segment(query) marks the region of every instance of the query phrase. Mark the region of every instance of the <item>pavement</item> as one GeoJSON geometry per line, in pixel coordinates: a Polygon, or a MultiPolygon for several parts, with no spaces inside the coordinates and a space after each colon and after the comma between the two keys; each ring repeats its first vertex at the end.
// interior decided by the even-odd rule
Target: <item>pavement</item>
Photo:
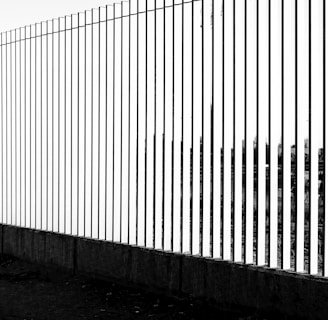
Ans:
{"type": "Polygon", "coordinates": [[[92,279],[85,276],[77,275],[61,270],[25,262],[9,256],[0,256],[0,320],[19,319],[33,320],[42,319],[125,319],[175,319],[190,320],[195,319],[262,320],[270,318],[261,317],[251,312],[243,312],[232,310],[223,310],[203,302],[186,299],[169,298],[162,295],[147,292],[137,288],[130,288],[106,281],[92,279]]]}

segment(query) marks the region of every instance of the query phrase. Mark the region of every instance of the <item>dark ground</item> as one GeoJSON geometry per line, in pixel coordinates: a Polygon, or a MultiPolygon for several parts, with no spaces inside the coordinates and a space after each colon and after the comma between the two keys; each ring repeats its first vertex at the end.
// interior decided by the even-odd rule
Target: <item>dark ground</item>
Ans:
{"type": "Polygon", "coordinates": [[[245,320],[266,319],[249,312],[238,313],[233,311],[228,312],[191,300],[181,300],[169,298],[159,295],[147,293],[141,290],[128,288],[115,284],[74,275],[53,269],[24,262],[8,256],[0,256],[0,319],[35,319],[123,319],[234,319],[245,320]]]}

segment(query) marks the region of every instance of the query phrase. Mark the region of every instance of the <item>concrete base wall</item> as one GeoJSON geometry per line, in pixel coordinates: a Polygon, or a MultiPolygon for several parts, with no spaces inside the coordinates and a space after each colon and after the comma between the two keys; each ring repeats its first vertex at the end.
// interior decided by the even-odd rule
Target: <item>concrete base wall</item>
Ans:
{"type": "Polygon", "coordinates": [[[225,308],[257,310],[261,313],[281,318],[282,314],[291,318],[297,317],[307,319],[327,319],[328,313],[328,280],[323,278],[283,271],[196,257],[169,253],[127,245],[74,237],[60,234],[0,225],[0,243],[1,253],[10,255],[36,263],[64,268],[73,272],[87,274],[93,277],[144,288],[147,290],[165,293],[169,295],[184,297],[189,296],[207,301],[225,308]]]}

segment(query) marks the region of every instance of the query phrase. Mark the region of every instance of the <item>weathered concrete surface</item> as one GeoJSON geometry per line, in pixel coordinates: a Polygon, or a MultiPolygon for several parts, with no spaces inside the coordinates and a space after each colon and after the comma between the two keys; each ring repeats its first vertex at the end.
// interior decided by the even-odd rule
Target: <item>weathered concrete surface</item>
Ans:
{"type": "Polygon", "coordinates": [[[3,251],[3,227],[0,223],[0,252],[2,255],[3,251]]]}
{"type": "Polygon", "coordinates": [[[178,295],[180,292],[180,265],[182,256],[170,253],[134,247],[130,247],[131,257],[131,264],[129,269],[130,271],[128,280],[136,285],[145,286],[150,289],[154,289],[157,291],[163,291],[172,295],[178,295]]]}
{"type": "Polygon", "coordinates": [[[74,266],[74,244],[75,238],[54,233],[50,233],[42,231],[38,231],[10,226],[3,226],[3,254],[13,255],[14,256],[25,260],[43,264],[48,264],[73,270],[74,266]]]}
{"type": "Polygon", "coordinates": [[[287,316],[308,319],[327,319],[328,311],[328,279],[289,272],[208,259],[153,250],[127,245],[74,237],[53,233],[0,225],[0,242],[2,238],[3,253],[41,264],[51,265],[82,273],[86,273],[97,278],[104,278],[128,285],[133,285],[146,288],[147,290],[164,292],[169,295],[182,296],[190,296],[208,301],[229,309],[250,309],[279,318],[287,316]]]}

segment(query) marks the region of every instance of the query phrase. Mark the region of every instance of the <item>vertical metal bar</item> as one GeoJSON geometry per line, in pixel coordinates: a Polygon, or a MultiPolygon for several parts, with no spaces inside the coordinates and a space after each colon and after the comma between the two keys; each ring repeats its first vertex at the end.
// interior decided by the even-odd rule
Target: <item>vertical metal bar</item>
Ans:
{"type": "Polygon", "coordinates": [[[6,77],[6,224],[8,224],[8,46],[8,32],[6,32],[6,77]]]}
{"type": "Polygon", "coordinates": [[[11,167],[10,173],[11,193],[11,197],[10,201],[11,205],[10,220],[10,224],[14,223],[13,222],[13,200],[12,202],[13,194],[13,185],[12,178],[13,174],[12,161],[13,163],[12,154],[12,144],[13,146],[12,139],[12,114],[13,104],[12,106],[13,98],[12,94],[13,86],[13,77],[12,66],[13,62],[12,51],[12,47],[13,43],[12,38],[12,29],[10,32],[10,169],[11,167]]]}
{"type": "MultiPolygon", "coordinates": [[[[128,70],[129,75],[128,84],[128,107],[129,109],[128,114],[129,112],[128,119],[128,236],[127,243],[130,244],[130,170],[130,163],[131,165],[130,157],[131,151],[130,153],[130,148],[131,120],[131,2],[130,0],[128,1],[129,7],[129,11],[128,15],[129,23],[129,54],[128,52],[129,60],[129,72],[128,70]]],[[[106,54],[107,52],[107,32],[106,34],[106,54]]],[[[107,53],[106,55],[106,73],[107,71],[107,53]]],[[[106,127],[107,125],[107,113],[106,115],[106,127]]],[[[106,17],[106,24],[107,22],[107,15],[106,17]]],[[[107,101],[107,93],[106,95],[106,101],[107,101]]],[[[107,146],[107,140],[106,142],[106,148],[107,146]]],[[[106,87],[107,89],[107,85],[106,83],[106,87]]],[[[107,106],[107,102],[106,102],[106,106],[107,106]]],[[[106,77],[107,79],[107,74],[106,77]]],[[[107,133],[107,128],[106,131],[107,133]]],[[[107,175],[106,178],[107,180],[107,175]]]]}
{"type": "Polygon", "coordinates": [[[67,219],[67,210],[66,205],[67,201],[67,197],[66,193],[67,189],[67,166],[66,162],[67,158],[67,17],[65,14],[65,18],[64,45],[64,233],[66,233],[67,219]]]}
{"type": "Polygon", "coordinates": [[[40,159],[40,209],[40,228],[42,231],[42,224],[43,220],[42,213],[42,194],[43,196],[42,187],[42,158],[43,158],[42,154],[43,148],[42,149],[43,131],[43,124],[42,126],[43,120],[42,113],[43,105],[42,101],[43,97],[43,73],[42,75],[43,70],[42,66],[43,60],[43,55],[42,44],[43,46],[42,37],[42,21],[40,24],[40,159]]]}
{"type": "Polygon", "coordinates": [[[203,234],[204,228],[203,224],[204,214],[204,51],[205,53],[204,46],[204,37],[205,39],[204,30],[204,0],[200,0],[202,1],[202,57],[202,75],[201,79],[202,83],[202,115],[201,124],[202,122],[201,128],[202,126],[200,146],[201,150],[201,160],[200,164],[201,168],[200,181],[200,192],[201,196],[200,211],[200,254],[203,255],[203,234]]]}
{"type": "MultiPolygon", "coordinates": [[[[244,26],[244,39],[245,43],[244,54],[244,69],[245,67],[244,74],[244,143],[245,165],[245,173],[246,189],[247,187],[247,134],[247,0],[244,0],[245,13],[244,26]]],[[[244,255],[244,263],[246,263],[246,256],[247,252],[246,245],[246,236],[247,238],[246,229],[245,227],[244,255]]],[[[248,203],[247,194],[245,197],[245,207],[247,207],[247,201],[248,203]]],[[[246,214],[245,221],[247,218],[247,213],[245,210],[246,214]]],[[[224,147],[224,138],[223,139],[223,149],[224,147]]],[[[224,114],[223,116],[223,124],[224,122],[224,114]]],[[[224,133],[223,132],[223,137],[224,137],[224,133]]],[[[223,90],[223,94],[224,96],[224,92],[223,90]]],[[[223,69],[224,71],[224,66],[223,69]]],[[[223,193],[224,195],[224,190],[223,193]]]]}
{"type": "Polygon", "coordinates": [[[49,58],[48,59],[49,51],[49,34],[48,21],[46,21],[46,101],[47,99],[46,106],[46,119],[47,117],[46,126],[47,124],[46,138],[47,144],[46,142],[47,148],[46,155],[46,229],[48,232],[49,228],[49,224],[48,215],[49,207],[48,209],[49,199],[48,193],[49,187],[49,179],[48,175],[49,167],[49,128],[48,124],[49,118],[49,102],[48,104],[49,96],[49,74],[48,76],[49,68],[48,62],[49,58]]]}
{"type": "Polygon", "coordinates": [[[3,179],[3,171],[4,173],[3,166],[3,133],[4,129],[3,128],[3,72],[3,33],[1,33],[1,43],[0,52],[1,56],[0,61],[1,70],[0,83],[1,81],[0,91],[1,97],[0,101],[1,105],[1,178],[2,176],[1,183],[1,221],[2,225],[4,223],[3,218],[3,179]]]}
{"type": "Polygon", "coordinates": [[[192,143],[191,150],[191,169],[192,167],[191,174],[191,202],[190,223],[191,227],[190,238],[190,252],[193,256],[193,229],[194,199],[194,181],[193,177],[194,167],[194,74],[195,76],[194,67],[194,0],[192,0],[192,26],[191,24],[192,32],[192,59],[191,66],[192,72],[191,70],[192,75],[191,102],[192,115],[191,136],[191,145],[192,143]]]}
{"type": "Polygon", "coordinates": [[[154,1],[154,11],[155,9],[154,16],[154,61],[154,123],[155,127],[154,132],[154,143],[153,170],[154,174],[153,183],[153,247],[155,250],[156,238],[156,184],[156,152],[157,130],[157,101],[156,97],[157,91],[157,75],[156,77],[157,69],[157,12],[156,1],[154,1]]]}
{"type": "Polygon", "coordinates": [[[15,123],[14,127],[15,135],[15,148],[14,146],[15,152],[15,201],[15,225],[17,225],[17,29],[15,29],[15,54],[14,61],[15,69],[14,78],[14,82],[15,108],[15,123]]]}
{"type": "Polygon", "coordinates": [[[114,205],[115,201],[114,194],[115,174],[114,176],[115,170],[115,119],[115,75],[116,71],[115,64],[115,38],[116,32],[115,34],[116,18],[116,11],[115,9],[116,3],[114,3],[113,10],[113,122],[112,126],[113,130],[112,134],[113,138],[113,160],[112,175],[113,179],[112,194],[112,200],[113,198],[112,205],[112,239],[114,242],[114,220],[115,216],[114,211],[114,205]]]}
{"type": "Polygon", "coordinates": [[[256,114],[256,122],[257,120],[256,129],[256,135],[257,157],[256,175],[257,183],[256,198],[257,208],[257,228],[256,241],[257,245],[256,264],[259,265],[259,242],[265,239],[259,239],[260,225],[259,209],[260,205],[259,192],[260,169],[260,151],[259,142],[260,144],[259,136],[260,132],[259,131],[259,120],[260,122],[259,115],[259,1],[257,0],[256,3],[256,50],[257,54],[256,61],[256,114]]]}
{"type": "Polygon", "coordinates": [[[31,193],[32,185],[31,180],[32,182],[31,174],[32,170],[31,153],[31,144],[32,140],[31,135],[31,120],[32,114],[31,116],[32,102],[32,39],[32,25],[30,25],[30,50],[29,73],[30,77],[29,81],[30,85],[29,87],[30,91],[29,93],[30,99],[29,103],[30,109],[29,115],[30,115],[29,119],[30,135],[29,133],[30,143],[29,142],[30,149],[30,153],[29,151],[30,159],[30,169],[29,167],[30,175],[30,184],[29,188],[30,192],[30,223],[29,227],[31,228],[32,224],[32,207],[31,202],[32,204],[32,198],[31,193]]]}
{"type": "Polygon", "coordinates": [[[210,195],[211,199],[210,212],[210,255],[213,259],[214,255],[214,195],[214,138],[214,65],[215,57],[214,59],[215,49],[214,45],[215,41],[215,35],[214,26],[215,22],[214,15],[214,0],[212,0],[211,7],[211,23],[212,27],[211,42],[212,50],[211,55],[212,55],[211,59],[212,65],[212,77],[211,98],[212,102],[211,107],[211,122],[210,126],[211,148],[210,164],[211,168],[210,177],[210,195]]]}
{"type": "Polygon", "coordinates": [[[60,36],[61,32],[60,27],[60,18],[58,18],[58,233],[60,230],[60,127],[61,129],[60,122],[60,90],[60,77],[61,73],[60,71],[61,67],[60,50],[60,36]]]}
{"type": "Polygon", "coordinates": [[[327,225],[328,221],[327,214],[327,197],[326,197],[328,189],[327,186],[327,177],[328,179],[327,170],[327,126],[326,128],[327,123],[326,98],[326,0],[323,0],[323,149],[324,153],[323,168],[323,200],[324,198],[323,207],[324,214],[323,231],[323,276],[327,277],[328,273],[328,265],[327,261],[328,255],[328,248],[327,244],[328,236],[328,229],[327,225]]]}
{"type": "MultiPolygon", "coordinates": [[[[71,96],[71,146],[71,177],[70,198],[70,233],[72,236],[73,214],[72,206],[73,200],[72,195],[73,175],[73,151],[72,153],[73,147],[73,16],[71,13],[71,29],[70,27],[71,33],[71,96]]],[[[79,29],[79,26],[76,28],[79,29]]]]}
{"type": "Polygon", "coordinates": [[[144,227],[144,245],[146,248],[147,242],[147,157],[148,135],[148,83],[148,0],[145,0],[146,4],[146,10],[145,14],[146,16],[146,26],[145,30],[146,34],[145,35],[146,39],[145,44],[145,53],[146,57],[145,66],[145,124],[146,122],[145,129],[145,162],[145,167],[144,165],[145,171],[145,196],[144,200],[145,206],[144,227]]]}
{"type": "Polygon", "coordinates": [[[163,50],[164,54],[163,61],[163,129],[162,148],[163,152],[162,165],[163,178],[162,183],[162,192],[163,196],[162,201],[162,249],[164,249],[165,231],[165,142],[166,136],[165,138],[166,131],[165,127],[166,123],[166,0],[164,0],[163,17],[163,50]]]}
{"type": "Polygon", "coordinates": [[[183,209],[184,211],[183,204],[184,193],[183,182],[184,171],[183,162],[184,156],[183,152],[184,138],[184,8],[185,10],[184,0],[182,0],[182,45],[181,43],[182,48],[181,52],[182,56],[182,63],[181,67],[182,77],[182,85],[181,106],[182,110],[181,123],[181,140],[180,147],[181,159],[180,163],[181,171],[180,176],[181,180],[180,185],[181,185],[180,206],[180,251],[182,254],[183,250],[183,209]]]}
{"type": "Polygon", "coordinates": [[[86,74],[87,68],[86,59],[87,45],[86,47],[87,33],[87,24],[86,20],[87,16],[87,11],[85,11],[84,14],[85,29],[84,50],[84,219],[83,227],[84,225],[84,231],[83,235],[85,238],[86,234],[86,103],[87,105],[86,98],[86,74]]]}
{"type": "Polygon", "coordinates": [[[317,268],[313,265],[313,261],[314,256],[313,251],[316,252],[318,248],[313,248],[313,232],[314,218],[313,216],[315,209],[314,209],[317,204],[315,205],[312,204],[313,194],[312,195],[313,177],[313,173],[316,171],[312,169],[313,160],[313,156],[312,152],[313,148],[312,135],[313,137],[312,126],[312,101],[311,96],[312,90],[311,86],[312,80],[312,67],[311,69],[312,64],[311,57],[312,59],[311,40],[311,33],[312,29],[311,22],[311,10],[312,12],[311,0],[308,0],[309,8],[308,12],[309,26],[309,37],[308,41],[309,45],[309,67],[308,65],[309,71],[309,95],[308,99],[309,99],[308,103],[309,107],[308,113],[309,123],[309,210],[310,214],[309,229],[309,239],[310,237],[309,246],[309,273],[312,274],[314,270],[312,269],[317,268]]]}
{"type": "MultiPolygon", "coordinates": [[[[28,226],[27,225],[26,220],[27,216],[26,211],[26,165],[26,108],[27,110],[26,105],[27,104],[26,97],[26,87],[27,89],[26,80],[26,70],[27,70],[26,66],[27,60],[26,58],[27,52],[26,48],[27,44],[27,29],[25,25],[24,29],[25,33],[25,37],[24,56],[24,216],[25,214],[24,221],[24,227],[28,226]]],[[[2,67],[1,70],[3,70],[2,67]]]]}
{"type": "Polygon", "coordinates": [[[4,133],[3,124],[3,73],[4,75],[3,68],[3,45],[4,47],[3,38],[3,34],[1,31],[1,79],[0,77],[1,83],[1,89],[0,87],[1,93],[1,223],[3,223],[3,207],[4,209],[3,200],[3,131],[4,133]]]}
{"type": "Polygon", "coordinates": [[[91,202],[90,206],[91,218],[90,222],[91,238],[93,237],[93,158],[94,160],[93,153],[93,108],[94,92],[93,94],[94,86],[94,82],[93,75],[94,77],[93,67],[93,63],[94,57],[93,53],[94,41],[94,19],[93,21],[94,13],[94,9],[92,9],[91,12],[91,155],[90,153],[91,161],[91,202]]]}
{"type": "MultiPolygon", "coordinates": [[[[120,43],[121,49],[121,64],[120,68],[121,74],[121,98],[120,96],[121,104],[121,112],[120,119],[121,117],[120,134],[121,135],[120,140],[121,144],[120,149],[120,242],[122,242],[122,233],[123,229],[122,222],[122,154],[123,146],[122,148],[123,142],[122,138],[123,134],[123,83],[123,3],[121,3],[121,18],[120,16],[121,24],[121,45],[120,43]]],[[[147,33],[147,28],[146,31],[147,33]]]]}
{"type": "Polygon", "coordinates": [[[139,0],[137,0],[137,142],[136,163],[137,170],[136,185],[136,194],[137,192],[136,199],[136,243],[138,246],[138,229],[139,209],[139,0]]]}
{"type": "Polygon", "coordinates": [[[19,118],[20,126],[20,147],[19,145],[20,153],[19,152],[20,159],[19,157],[20,165],[20,226],[22,226],[22,163],[21,159],[22,155],[22,134],[21,129],[22,131],[22,118],[21,114],[22,110],[22,47],[22,28],[19,29],[20,33],[20,37],[19,46],[20,44],[19,53],[19,63],[20,67],[19,72],[19,86],[20,90],[19,95],[20,99],[19,104],[20,102],[20,120],[19,118]]]}
{"type": "Polygon", "coordinates": [[[106,119],[105,120],[105,191],[105,232],[104,237],[106,241],[107,239],[107,186],[108,180],[107,165],[108,161],[107,150],[107,143],[108,127],[107,123],[108,115],[108,5],[106,5],[106,23],[105,21],[106,26],[106,30],[105,34],[106,38],[105,43],[105,56],[106,54],[105,63],[105,69],[106,67],[105,76],[105,109],[106,107],[105,115],[106,119]]]}
{"type": "MultiPolygon", "coordinates": [[[[79,161],[80,153],[80,11],[78,14],[77,39],[78,37],[77,46],[77,236],[79,236],[79,232],[80,214],[79,210],[80,192],[80,173],[79,175],[80,167],[80,159],[79,161]]],[[[107,6],[106,8],[106,25],[107,23],[107,6]]],[[[107,109],[107,99],[106,101],[106,111],[107,109]]],[[[107,64],[106,66],[106,73],[107,71],[107,64]]],[[[105,227],[106,225],[106,219],[105,221],[105,227]]],[[[105,240],[106,238],[106,232],[105,234],[105,240]]],[[[105,202],[106,200],[106,195],[105,197],[105,202]]],[[[105,228],[105,233],[106,231],[106,226],[105,228]]],[[[106,40],[107,42],[107,38],[106,36],[106,40]]],[[[107,60],[107,56],[106,54],[106,58],[107,60]]],[[[106,93],[107,95],[107,91],[106,89],[106,93]]],[[[107,115],[106,118],[107,120],[107,115]]],[[[106,145],[107,147],[107,142],[106,145]]],[[[106,218],[106,213],[105,216],[106,218]]]]}
{"type": "Polygon", "coordinates": [[[37,22],[35,25],[35,80],[34,78],[35,82],[35,228],[37,228],[37,22]]]}
{"type": "MultiPolygon", "coordinates": [[[[233,0],[233,165],[232,163],[234,172],[233,174],[234,178],[233,187],[233,204],[234,202],[233,215],[234,225],[236,220],[236,204],[237,206],[236,199],[236,175],[237,171],[236,166],[236,17],[235,8],[236,10],[235,0],[233,0]]],[[[233,259],[235,262],[236,258],[236,251],[234,246],[233,253],[233,259]]],[[[235,232],[233,234],[233,241],[234,245],[236,243],[236,239],[235,232]]],[[[234,229],[236,229],[236,227],[234,226],[234,229]]],[[[258,23],[258,18],[257,21],[258,23]]]]}
{"type": "Polygon", "coordinates": [[[100,74],[101,74],[100,68],[101,62],[101,51],[100,47],[101,35],[101,7],[99,7],[99,23],[98,27],[99,27],[98,33],[99,31],[98,38],[98,217],[97,222],[98,226],[97,237],[99,240],[99,234],[100,228],[99,224],[100,216],[100,110],[101,82],[101,78],[100,74]]]}
{"type": "Polygon", "coordinates": [[[54,231],[54,36],[55,32],[54,27],[54,19],[52,19],[52,90],[51,88],[52,94],[52,231],[54,231]]]}
{"type": "MultiPolygon", "coordinates": [[[[284,199],[285,193],[289,191],[284,188],[285,176],[285,165],[284,161],[283,161],[286,149],[285,146],[285,135],[284,124],[285,120],[284,109],[285,108],[284,103],[284,0],[281,0],[282,11],[281,14],[281,57],[282,61],[281,70],[281,92],[282,90],[281,99],[281,124],[282,138],[281,142],[282,148],[282,163],[281,167],[282,177],[282,194],[281,205],[282,219],[282,223],[283,231],[282,229],[281,248],[281,269],[284,265],[285,243],[285,225],[284,221],[285,213],[285,203],[284,199]]],[[[278,165],[278,171],[279,169],[279,163],[278,165]]]]}

